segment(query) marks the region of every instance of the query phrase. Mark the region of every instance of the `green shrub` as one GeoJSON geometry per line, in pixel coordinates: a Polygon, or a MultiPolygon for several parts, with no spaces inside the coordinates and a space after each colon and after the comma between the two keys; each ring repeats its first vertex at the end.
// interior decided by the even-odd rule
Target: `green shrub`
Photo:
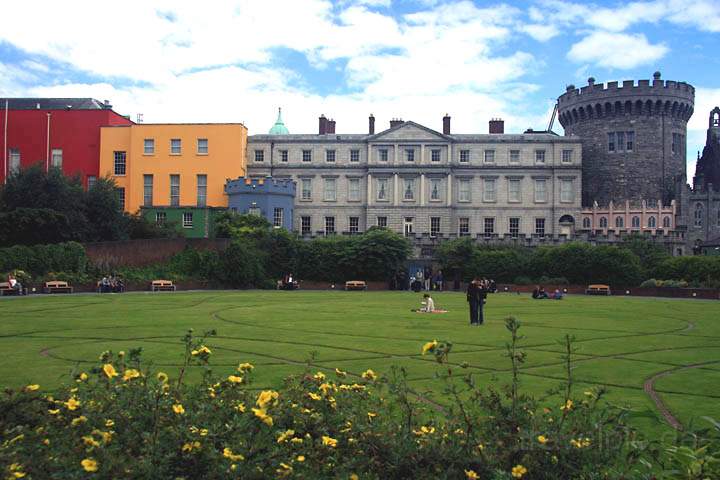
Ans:
{"type": "Polygon", "coordinates": [[[657,280],[653,279],[650,279],[643,281],[640,285],[641,288],[654,288],[659,286],[657,280]]]}
{"type": "Polygon", "coordinates": [[[27,246],[18,245],[0,249],[0,271],[8,271],[18,269],[26,271],[36,276],[41,276],[51,271],[63,271],[73,273],[82,273],[86,271],[87,259],[84,248],[81,244],[74,242],[56,244],[27,246]]]}

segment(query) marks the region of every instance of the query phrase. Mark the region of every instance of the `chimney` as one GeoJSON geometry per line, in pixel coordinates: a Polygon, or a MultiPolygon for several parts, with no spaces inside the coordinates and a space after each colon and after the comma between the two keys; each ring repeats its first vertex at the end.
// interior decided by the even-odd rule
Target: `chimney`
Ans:
{"type": "Polygon", "coordinates": [[[451,133],[451,118],[446,112],[446,114],[443,118],[443,134],[448,135],[451,133]]]}
{"type": "Polygon", "coordinates": [[[332,119],[327,121],[327,128],[326,133],[329,134],[335,134],[335,127],[336,123],[334,119],[332,119]]]}
{"type": "Polygon", "coordinates": [[[395,118],[397,119],[392,119],[390,122],[390,128],[394,128],[395,127],[403,124],[404,123],[402,119],[399,119],[395,118]]]}
{"type": "Polygon", "coordinates": [[[325,135],[327,132],[327,120],[324,114],[319,117],[319,135],[325,135]]]}
{"type": "Polygon", "coordinates": [[[109,100],[104,100],[103,105],[104,109],[112,109],[112,105],[110,104],[109,100]]]}
{"type": "Polygon", "coordinates": [[[371,115],[370,113],[369,120],[369,134],[372,135],[375,133],[375,118],[372,113],[371,115]]]}
{"type": "Polygon", "coordinates": [[[489,133],[492,134],[504,134],[504,120],[503,120],[499,118],[494,118],[489,121],[489,133]]]}

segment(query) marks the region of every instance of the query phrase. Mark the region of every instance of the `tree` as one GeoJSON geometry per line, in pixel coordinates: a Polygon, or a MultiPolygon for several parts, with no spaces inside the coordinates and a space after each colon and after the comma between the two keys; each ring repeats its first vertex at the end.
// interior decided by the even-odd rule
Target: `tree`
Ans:
{"type": "Polygon", "coordinates": [[[661,246],[655,243],[649,239],[639,234],[632,234],[624,239],[621,245],[632,252],[639,257],[644,276],[646,279],[654,276],[657,268],[664,261],[670,257],[669,253],[661,246]]]}
{"type": "Polygon", "coordinates": [[[94,186],[84,194],[85,211],[88,222],[88,230],[85,241],[95,241],[122,240],[128,238],[129,220],[123,213],[119,199],[116,192],[116,183],[110,178],[98,178],[94,186]]]}
{"type": "Polygon", "coordinates": [[[23,245],[32,245],[53,242],[61,242],[73,239],[72,225],[65,214],[51,209],[43,208],[17,208],[10,211],[0,213],[0,246],[23,245]]]}
{"type": "Polygon", "coordinates": [[[405,237],[384,228],[371,228],[364,234],[354,237],[349,247],[347,263],[355,266],[356,277],[360,279],[379,280],[390,280],[403,265],[411,252],[411,245],[405,237]]]}
{"type": "Polygon", "coordinates": [[[217,216],[215,220],[216,225],[215,232],[216,237],[221,238],[235,238],[240,235],[253,234],[259,231],[267,231],[271,228],[271,224],[263,217],[259,215],[249,214],[239,214],[232,212],[226,211],[217,216]]]}

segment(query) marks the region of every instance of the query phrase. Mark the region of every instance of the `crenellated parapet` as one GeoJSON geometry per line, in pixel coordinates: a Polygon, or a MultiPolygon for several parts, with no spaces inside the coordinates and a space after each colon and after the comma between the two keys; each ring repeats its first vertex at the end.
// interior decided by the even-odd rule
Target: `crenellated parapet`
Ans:
{"type": "Polygon", "coordinates": [[[257,178],[239,177],[235,180],[227,179],[225,187],[225,193],[229,195],[242,194],[257,194],[261,193],[268,194],[295,196],[296,190],[296,183],[291,179],[265,178],[257,178]]]}

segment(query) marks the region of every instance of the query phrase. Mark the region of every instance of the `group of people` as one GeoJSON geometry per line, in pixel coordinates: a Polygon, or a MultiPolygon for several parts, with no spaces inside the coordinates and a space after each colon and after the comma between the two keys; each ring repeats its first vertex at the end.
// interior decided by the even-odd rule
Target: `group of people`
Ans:
{"type": "Polygon", "coordinates": [[[484,323],[483,309],[486,302],[488,292],[493,294],[496,289],[495,282],[483,278],[475,277],[468,285],[466,293],[466,298],[469,304],[470,320],[470,325],[474,326],[478,326],[484,323]]]}
{"type": "Polygon", "coordinates": [[[99,293],[121,293],[125,291],[125,286],[123,280],[113,274],[104,276],[99,283],[99,293]]]}
{"type": "Polygon", "coordinates": [[[13,274],[11,273],[12,274],[8,274],[8,278],[7,281],[10,286],[11,289],[17,291],[19,295],[24,295],[25,293],[21,283],[17,280],[13,274]]]}
{"type": "Polygon", "coordinates": [[[278,280],[277,287],[280,290],[294,290],[298,289],[299,285],[297,280],[292,273],[288,273],[280,280],[278,280]]]}
{"type": "Polygon", "coordinates": [[[441,270],[435,271],[434,273],[430,267],[426,267],[423,269],[417,269],[415,273],[409,273],[409,287],[413,292],[428,291],[443,291],[444,278],[441,270]]]}
{"type": "Polygon", "coordinates": [[[552,295],[553,296],[548,295],[543,286],[538,285],[533,289],[532,296],[533,299],[547,299],[551,298],[557,300],[561,300],[563,297],[563,292],[556,288],[552,295]]]}

